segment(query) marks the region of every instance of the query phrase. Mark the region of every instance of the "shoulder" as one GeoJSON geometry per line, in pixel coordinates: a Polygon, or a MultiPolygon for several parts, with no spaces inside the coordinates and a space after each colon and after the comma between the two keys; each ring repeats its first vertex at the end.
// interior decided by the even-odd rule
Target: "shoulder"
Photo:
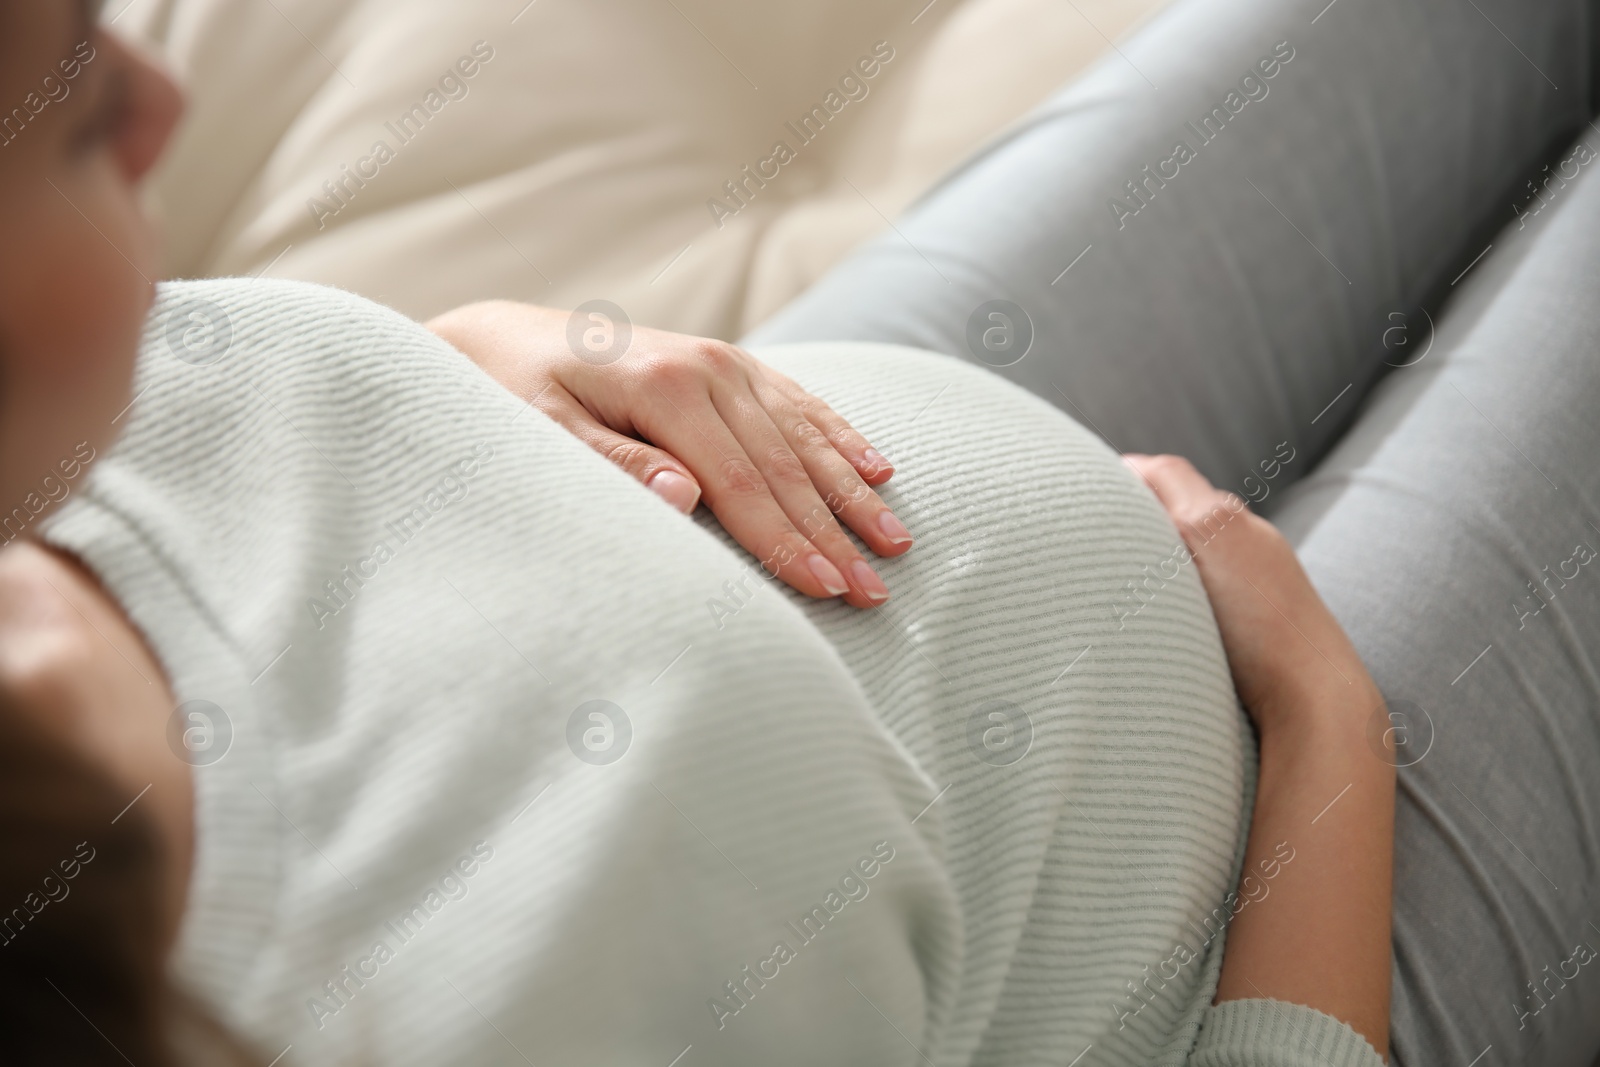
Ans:
{"type": "MultiPolygon", "coordinates": [[[[241,414],[257,409],[267,410],[266,426],[297,442],[301,433],[321,445],[325,442],[299,420],[325,414],[342,425],[365,412],[377,416],[409,400],[424,406],[440,388],[459,389],[462,381],[503,401],[467,358],[427,328],[394,309],[338,288],[298,281],[240,278],[162,283],[145,325],[136,387],[144,397],[123,439],[141,439],[152,418],[162,418],[162,441],[175,424],[197,417],[202,435],[216,430],[223,435],[216,448],[236,439],[241,414]],[[278,425],[286,418],[294,427],[278,425]]],[[[154,452],[171,454],[172,444],[149,443],[154,452]]]]}
{"type": "Polygon", "coordinates": [[[440,344],[423,326],[396,310],[346,290],[315,283],[287,279],[219,278],[162,283],[146,324],[145,351],[174,356],[182,363],[200,367],[220,362],[237,352],[281,347],[290,350],[348,346],[352,335],[408,336],[423,344],[440,344]]]}
{"type": "Polygon", "coordinates": [[[47,717],[68,730],[88,729],[107,704],[128,705],[127,692],[139,693],[130,703],[163,709],[168,688],[162,671],[139,632],[84,567],[66,554],[21,539],[0,551],[0,689],[17,711],[47,717]]]}
{"type": "MultiPolygon", "coordinates": [[[[182,916],[193,850],[194,791],[190,765],[175,748],[168,726],[174,705],[170,686],[142,636],[90,572],[70,555],[21,539],[0,550],[0,707],[22,736],[31,735],[53,749],[70,754],[83,776],[63,791],[93,804],[128,802],[112,823],[146,795],[136,822],[147,822],[163,854],[163,944],[182,916]]],[[[65,770],[46,770],[58,785],[65,770]]]]}

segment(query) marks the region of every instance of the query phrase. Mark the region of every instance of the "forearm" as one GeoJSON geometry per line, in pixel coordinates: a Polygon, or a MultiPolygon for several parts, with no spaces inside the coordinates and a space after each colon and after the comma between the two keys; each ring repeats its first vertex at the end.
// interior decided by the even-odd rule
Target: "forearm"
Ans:
{"type": "Polygon", "coordinates": [[[530,398],[539,386],[526,387],[538,377],[541,362],[528,357],[560,358],[567,356],[566,327],[570,314],[539,306],[492,300],[462,306],[443,313],[424,323],[424,327],[460,351],[508,389],[523,399],[530,398]]]}
{"type": "Polygon", "coordinates": [[[1216,1001],[1268,998],[1310,1006],[1349,1024],[1386,1057],[1388,1045],[1394,781],[1394,767],[1367,740],[1367,723],[1378,698],[1370,686],[1357,682],[1332,688],[1262,735],[1258,791],[1239,896],[1245,901],[1230,927],[1216,1001]]]}

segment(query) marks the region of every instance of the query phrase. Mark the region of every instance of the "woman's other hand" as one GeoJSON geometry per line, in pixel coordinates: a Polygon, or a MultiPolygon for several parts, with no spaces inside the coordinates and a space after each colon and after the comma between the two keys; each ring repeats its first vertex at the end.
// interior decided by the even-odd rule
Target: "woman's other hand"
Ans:
{"type": "Polygon", "coordinates": [[[1147,482],[1176,525],[1199,572],[1214,611],[1239,696],[1261,730],[1269,730],[1313,708],[1336,706],[1369,712],[1378,707],[1381,698],[1353,646],[1312,585],[1287,541],[1274,526],[1251,511],[1239,496],[1216,489],[1187,460],[1177,456],[1128,454],[1123,460],[1147,482]]]}
{"type": "Polygon", "coordinates": [[[815,598],[840,596],[856,607],[873,607],[888,599],[889,591],[842,529],[841,521],[879,556],[897,556],[910,548],[911,536],[871,487],[887,481],[894,471],[884,457],[824,402],[730,343],[636,327],[622,357],[609,362],[582,358],[568,343],[570,312],[496,300],[455,309],[427,323],[428,328],[471,358],[499,382],[686,514],[703,499],[727,531],[772,574],[815,598]]]}
{"type": "Polygon", "coordinates": [[[1284,537],[1235,495],[1218,491],[1185,460],[1172,456],[1127,455],[1124,460],[1149,483],[1180,531],[1210,598],[1240,698],[1256,723],[1260,737],[1258,778],[1241,884],[1228,900],[1231,916],[1215,1002],[1274,999],[1312,1007],[1346,1023],[1383,1056],[1389,1041],[1395,758],[1386,732],[1377,748],[1368,727],[1383,712],[1382,698],[1349,640],[1318,595],[1284,537]],[[1277,872],[1268,896],[1249,893],[1268,872],[1277,872]]]}

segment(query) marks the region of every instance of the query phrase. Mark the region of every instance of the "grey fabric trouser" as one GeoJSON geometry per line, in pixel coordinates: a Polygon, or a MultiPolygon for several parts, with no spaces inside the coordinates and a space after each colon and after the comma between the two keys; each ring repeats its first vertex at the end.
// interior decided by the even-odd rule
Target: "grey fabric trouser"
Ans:
{"type": "Polygon", "coordinates": [[[946,180],[882,238],[867,245],[743,343],[852,339],[918,345],[982,362],[1052,401],[1122,450],[1187,454],[1216,484],[1239,491],[1282,525],[1386,694],[1399,748],[1392,1057],[1400,1065],[1591,1064],[1600,1050],[1600,590],[1600,181],[1600,134],[1589,123],[1596,13],[1584,0],[1183,0],[946,180]]]}

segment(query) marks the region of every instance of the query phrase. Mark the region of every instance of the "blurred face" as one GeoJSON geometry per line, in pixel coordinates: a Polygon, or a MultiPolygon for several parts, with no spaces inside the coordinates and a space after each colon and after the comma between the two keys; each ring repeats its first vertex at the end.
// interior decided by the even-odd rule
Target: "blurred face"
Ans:
{"type": "Polygon", "coordinates": [[[95,0],[0,0],[0,511],[8,510],[40,486],[84,442],[102,452],[120,426],[112,421],[131,400],[129,386],[141,325],[152,299],[157,267],[155,234],[139,205],[138,185],[159,156],[181,111],[180,93],[165,75],[94,24],[95,0]]]}

